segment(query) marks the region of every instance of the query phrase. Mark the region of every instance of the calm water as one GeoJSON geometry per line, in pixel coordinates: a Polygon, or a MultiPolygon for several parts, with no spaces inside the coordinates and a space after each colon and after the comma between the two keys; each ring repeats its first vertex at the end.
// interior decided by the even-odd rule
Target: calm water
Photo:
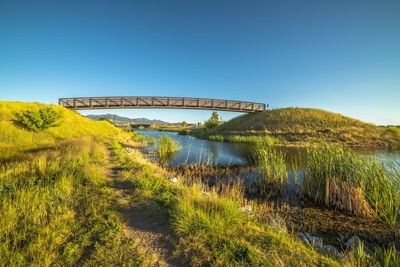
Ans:
{"type": "MultiPolygon", "coordinates": [[[[209,163],[213,165],[245,165],[249,164],[249,155],[251,155],[251,146],[244,144],[237,144],[213,141],[200,139],[187,135],[179,135],[175,132],[166,132],[146,130],[135,130],[142,135],[148,135],[157,138],[162,135],[166,135],[171,137],[178,141],[181,147],[180,151],[174,154],[170,162],[170,166],[177,166],[185,163],[189,164],[194,163],[209,163]]],[[[147,147],[147,150],[155,151],[156,149],[155,145],[147,147]]]]}
{"type": "MultiPolygon", "coordinates": [[[[182,148],[180,151],[174,154],[170,162],[170,166],[178,166],[184,163],[190,164],[193,163],[209,163],[213,165],[244,165],[251,164],[253,145],[248,144],[220,142],[201,139],[186,135],[179,135],[175,132],[166,132],[146,130],[135,130],[142,135],[148,135],[157,138],[162,135],[167,135],[173,138],[179,142],[182,148]]],[[[278,148],[286,151],[286,159],[289,169],[302,170],[306,163],[306,150],[303,148],[294,148],[278,148]]],[[[358,149],[358,152],[365,154],[374,154],[386,160],[400,161],[400,151],[376,150],[372,150],[358,149]]],[[[155,145],[145,149],[149,150],[156,150],[155,145]]]]}

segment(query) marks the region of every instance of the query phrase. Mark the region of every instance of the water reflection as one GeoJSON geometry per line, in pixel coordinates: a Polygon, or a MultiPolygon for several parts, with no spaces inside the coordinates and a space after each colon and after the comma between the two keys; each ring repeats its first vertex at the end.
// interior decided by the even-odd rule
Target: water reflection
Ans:
{"type": "MultiPolygon", "coordinates": [[[[185,163],[189,164],[196,163],[216,165],[245,165],[252,164],[252,152],[255,146],[249,144],[220,142],[200,139],[187,135],[179,135],[175,132],[165,132],[146,130],[137,130],[140,134],[152,136],[156,138],[162,135],[167,135],[177,140],[183,149],[171,156],[169,164],[171,166],[178,166],[185,163]]],[[[286,161],[288,170],[300,171],[305,168],[307,161],[307,152],[305,148],[293,147],[277,147],[276,149],[285,151],[286,157],[286,161]]],[[[354,150],[362,154],[371,155],[375,155],[383,160],[394,161],[400,161],[400,151],[390,151],[382,149],[360,149],[355,148],[354,150]]],[[[152,146],[146,148],[152,151],[156,150],[155,144],[152,146]]],[[[250,178],[254,178],[252,174],[250,178]]]]}
{"type": "MultiPolygon", "coordinates": [[[[139,133],[157,138],[162,135],[167,135],[173,138],[179,142],[181,147],[180,151],[174,154],[170,160],[169,166],[177,166],[187,162],[187,164],[198,163],[216,165],[246,165],[250,163],[249,156],[251,153],[251,146],[244,144],[235,144],[213,141],[199,139],[188,135],[179,135],[175,132],[165,132],[145,130],[137,130],[139,133]]],[[[156,145],[147,147],[147,150],[154,151],[156,150],[156,145]]]]}

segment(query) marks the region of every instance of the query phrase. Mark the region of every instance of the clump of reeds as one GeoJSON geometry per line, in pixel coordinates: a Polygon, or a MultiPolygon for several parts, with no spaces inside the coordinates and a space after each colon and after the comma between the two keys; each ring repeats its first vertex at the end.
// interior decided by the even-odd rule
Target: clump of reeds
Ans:
{"type": "Polygon", "coordinates": [[[154,145],[156,141],[155,137],[149,136],[150,135],[145,135],[143,138],[143,142],[146,146],[150,146],[154,145]]]}
{"type": "Polygon", "coordinates": [[[380,248],[375,251],[374,258],[381,263],[381,266],[400,266],[400,252],[395,249],[397,248],[393,245],[385,249],[386,248],[380,248]]]}
{"type": "Polygon", "coordinates": [[[269,192],[277,192],[282,193],[283,187],[287,183],[288,179],[288,175],[286,167],[285,158],[285,153],[276,149],[272,147],[258,147],[254,153],[254,159],[259,171],[259,178],[257,182],[259,194],[265,195],[269,192]]]}
{"type": "Polygon", "coordinates": [[[164,135],[161,135],[157,141],[157,151],[159,156],[162,161],[164,161],[171,157],[174,153],[180,150],[180,146],[178,142],[172,138],[168,136],[164,135]]]}
{"type": "Polygon", "coordinates": [[[272,137],[268,135],[261,135],[257,136],[251,135],[253,136],[235,135],[229,135],[225,136],[221,135],[211,135],[206,138],[213,141],[227,142],[236,143],[246,143],[261,144],[272,145],[276,143],[277,143],[277,139],[272,137]]]}
{"type": "Polygon", "coordinates": [[[308,160],[306,170],[306,175],[303,184],[303,194],[314,199],[316,202],[348,211],[356,215],[375,215],[383,217],[391,224],[396,223],[397,213],[397,209],[400,204],[400,171],[395,164],[383,161],[375,156],[369,156],[357,154],[351,150],[336,146],[329,145],[325,145],[321,147],[312,147],[308,149],[308,160]]]}

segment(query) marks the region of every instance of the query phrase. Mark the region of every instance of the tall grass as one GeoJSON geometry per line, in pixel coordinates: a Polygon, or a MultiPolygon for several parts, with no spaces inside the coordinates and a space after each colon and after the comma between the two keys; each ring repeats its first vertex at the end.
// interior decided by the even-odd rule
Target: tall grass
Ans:
{"type": "Polygon", "coordinates": [[[400,170],[396,164],[385,162],[375,156],[360,155],[350,150],[336,146],[326,145],[322,147],[312,147],[308,149],[308,161],[306,169],[307,172],[303,184],[303,192],[310,197],[314,198],[317,202],[349,211],[355,214],[367,216],[373,214],[385,218],[390,224],[394,225],[397,217],[397,209],[400,204],[400,170]]]}
{"type": "Polygon", "coordinates": [[[166,135],[163,135],[158,138],[157,143],[157,151],[159,156],[162,161],[166,161],[168,159],[176,152],[180,150],[180,146],[179,143],[172,138],[166,135]]]}
{"type": "Polygon", "coordinates": [[[256,147],[254,154],[254,159],[259,171],[259,177],[258,182],[261,192],[259,193],[264,194],[268,192],[277,191],[281,193],[284,186],[288,180],[288,175],[286,167],[285,158],[285,151],[277,150],[273,147],[256,147]]]}
{"type": "Polygon", "coordinates": [[[374,257],[377,261],[381,263],[381,266],[387,267],[391,267],[400,266],[400,252],[395,249],[397,248],[393,245],[386,248],[380,248],[375,251],[374,257]]]}
{"type": "Polygon", "coordinates": [[[100,256],[104,253],[110,257],[101,264],[110,264],[118,262],[116,253],[109,244],[117,243],[131,253],[126,259],[139,264],[144,261],[138,253],[134,244],[128,245],[120,239],[120,232],[122,225],[113,200],[115,196],[109,187],[110,179],[105,176],[103,166],[105,162],[105,150],[102,146],[90,141],[79,140],[65,141],[50,148],[41,149],[33,153],[25,153],[17,158],[0,164],[0,266],[48,266],[52,265],[61,266],[83,265],[86,260],[98,265],[100,256]]]}
{"type": "Polygon", "coordinates": [[[239,222],[243,216],[239,209],[240,207],[238,202],[228,199],[222,199],[218,200],[216,195],[212,195],[208,198],[205,198],[195,193],[192,195],[188,196],[177,203],[177,207],[173,214],[173,227],[178,234],[182,236],[186,236],[191,234],[198,233],[219,232],[224,231],[234,224],[239,222]]]}
{"type": "Polygon", "coordinates": [[[229,142],[234,143],[246,143],[261,144],[272,145],[276,143],[277,143],[277,139],[267,135],[254,136],[234,135],[229,135],[225,136],[221,135],[211,135],[206,138],[213,141],[229,142]]]}
{"type": "Polygon", "coordinates": [[[155,137],[149,136],[150,135],[145,135],[143,138],[143,143],[148,146],[154,145],[156,141],[155,137]]]}

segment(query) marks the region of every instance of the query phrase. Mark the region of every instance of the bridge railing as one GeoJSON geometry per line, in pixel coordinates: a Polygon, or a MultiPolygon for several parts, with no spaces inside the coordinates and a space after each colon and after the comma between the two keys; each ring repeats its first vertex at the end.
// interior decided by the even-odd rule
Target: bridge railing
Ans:
{"type": "Polygon", "coordinates": [[[59,98],[59,105],[63,106],[70,109],[96,109],[127,108],[167,108],[190,109],[223,110],[224,111],[250,112],[260,112],[265,110],[265,104],[261,103],[250,102],[230,100],[182,97],[165,97],[143,96],[126,96],[122,97],[88,97],[66,98],[59,98]]]}

